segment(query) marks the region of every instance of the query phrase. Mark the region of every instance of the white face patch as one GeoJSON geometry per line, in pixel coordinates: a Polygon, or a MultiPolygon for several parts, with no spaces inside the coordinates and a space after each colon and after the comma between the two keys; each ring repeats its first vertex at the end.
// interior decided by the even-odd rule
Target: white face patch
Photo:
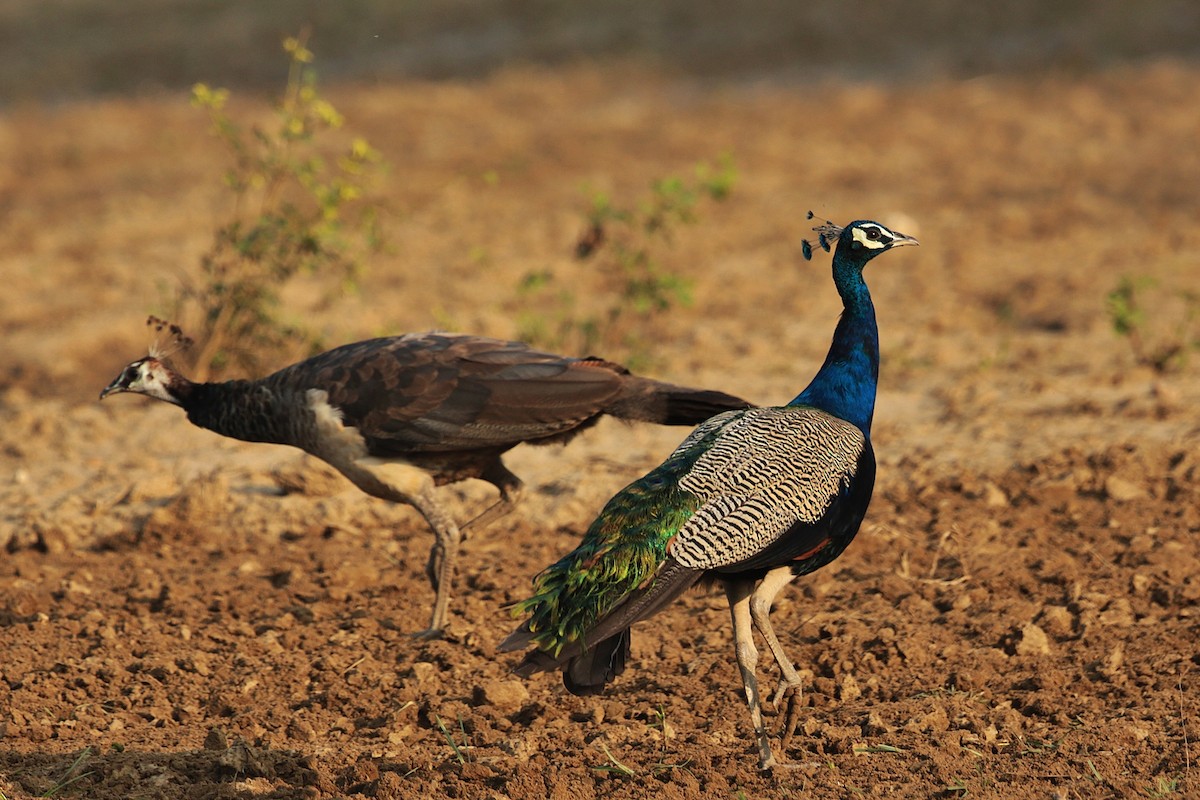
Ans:
{"type": "Polygon", "coordinates": [[[168,386],[171,380],[171,375],[167,368],[159,361],[153,358],[147,358],[137,366],[137,378],[130,384],[128,391],[138,393],[175,404],[179,404],[178,399],[168,391],[168,386]]]}
{"type": "Polygon", "coordinates": [[[893,238],[892,234],[881,226],[867,223],[854,228],[852,234],[854,240],[869,249],[882,249],[887,247],[893,238]],[[874,239],[868,237],[868,233],[872,231],[878,232],[874,239]]]}

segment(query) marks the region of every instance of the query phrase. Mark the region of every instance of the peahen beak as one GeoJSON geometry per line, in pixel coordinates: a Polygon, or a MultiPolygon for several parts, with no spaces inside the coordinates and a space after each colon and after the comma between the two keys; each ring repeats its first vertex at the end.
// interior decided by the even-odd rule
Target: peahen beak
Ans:
{"type": "Polygon", "coordinates": [[[127,369],[121,373],[100,392],[99,399],[102,400],[111,394],[120,393],[128,391],[130,377],[127,369]]]}
{"type": "Polygon", "coordinates": [[[119,378],[111,383],[102,390],[99,395],[99,399],[102,400],[111,394],[124,391],[124,387],[120,386],[119,378]]]}

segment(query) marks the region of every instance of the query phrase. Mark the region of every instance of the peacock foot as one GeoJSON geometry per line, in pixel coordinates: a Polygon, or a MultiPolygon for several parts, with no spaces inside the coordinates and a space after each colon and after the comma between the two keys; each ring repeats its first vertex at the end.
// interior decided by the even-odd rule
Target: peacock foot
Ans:
{"type": "Polygon", "coordinates": [[[787,678],[783,678],[771,698],[771,702],[775,709],[785,717],[781,733],[781,749],[786,750],[797,728],[801,709],[800,702],[803,696],[802,687],[798,680],[789,681],[787,678]],[[786,710],[780,705],[786,700],[786,710]]]}

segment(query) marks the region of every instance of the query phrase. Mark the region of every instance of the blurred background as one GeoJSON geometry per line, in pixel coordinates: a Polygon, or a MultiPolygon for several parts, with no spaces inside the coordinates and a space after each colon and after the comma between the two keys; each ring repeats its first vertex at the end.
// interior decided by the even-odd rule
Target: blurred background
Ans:
{"type": "Polygon", "coordinates": [[[401,77],[440,78],[481,77],[507,65],[557,65],[595,59],[627,59],[690,75],[739,80],[810,80],[834,77],[894,81],[1050,70],[1087,70],[1150,57],[1200,55],[1200,5],[1188,0],[1078,0],[971,3],[935,0],[920,3],[765,0],[731,3],[714,0],[604,0],[582,3],[559,0],[349,0],[333,3],[322,0],[132,0],[5,0],[0,6],[0,102],[54,101],[182,88],[200,80],[236,87],[274,86],[279,77],[278,41],[307,25],[326,80],[385,81],[401,77]]]}
{"type": "MultiPolygon", "coordinates": [[[[903,306],[913,332],[924,322],[978,330],[979,343],[946,354],[940,338],[913,334],[899,363],[950,372],[1018,360],[1006,336],[1015,331],[1102,337],[1141,365],[1177,367],[1195,346],[1189,325],[1200,303],[1179,267],[1195,228],[1194,74],[1200,51],[1200,4],[1183,0],[960,3],[701,1],[430,0],[426,2],[278,0],[3,0],[0,9],[0,268],[9,281],[0,316],[9,345],[0,355],[3,384],[84,400],[117,364],[93,355],[140,349],[146,312],[175,317],[192,330],[220,312],[204,304],[232,250],[247,256],[247,226],[271,219],[247,199],[266,181],[290,182],[292,195],[265,189],[274,202],[313,192],[341,197],[294,225],[327,241],[337,265],[332,293],[289,277],[258,306],[274,308],[276,333],[307,326],[309,350],[369,335],[440,327],[529,340],[553,350],[596,350],[678,373],[722,369],[703,357],[704,347],[744,331],[746,309],[778,311],[755,321],[763,334],[755,368],[791,387],[793,362],[773,344],[791,340],[820,357],[837,297],[811,291],[812,275],[793,271],[807,208],[835,219],[869,212],[931,242],[922,252],[924,296],[903,306]],[[641,258],[665,294],[677,276],[687,292],[625,324],[643,340],[569,338],[560,329],[640,304],[629,281],[601,302],[578,281],[605,268],[572,259],[573,245],[599,213],[611,222],[644,215],[624,250],[607,251],[609,275],[620,275],[622,257],[641,258]],[[286,37],[300,37],[320,86],[302,101],[307,152],[343,174],[260,176],[289,146],[284,95],[299,91],[298,67],[280,47],[286,37]],[[356,205],[371,214],[368,251],[342,256],[356,205]],[[1133,263],[1128,248],[1149,224],[1169,230],[1133,263]],[[679,202],[676,230],[666,231],[646,207],[679,202]],[[1171,319],[1159,346],[1137,325],[1171,319]],[[703,196],[731,188],[733,200],[718,207],[703,196]],[[338,293],[340,274],[360,290],[338,293]],[[200,82],[214,93],[192,96],[200,82]]],[[[296,356],[240,329],[227,336],[261,358],[223,364],[236,372],[263,372],[296,356]]],[[[874,289],[913,297],[917,276],[880,271],[874,289]]]]}

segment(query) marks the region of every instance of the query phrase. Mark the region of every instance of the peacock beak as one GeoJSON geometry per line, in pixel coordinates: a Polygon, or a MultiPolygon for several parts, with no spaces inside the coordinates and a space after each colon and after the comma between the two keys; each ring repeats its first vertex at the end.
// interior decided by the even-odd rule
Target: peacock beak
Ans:
{"type": "Polygon", "coordinates": [[[891,242],[891,247],[910,245],[917,246],[919,245],[919,241],[915,238],[893,231],[896,238],[891,242]]]}

